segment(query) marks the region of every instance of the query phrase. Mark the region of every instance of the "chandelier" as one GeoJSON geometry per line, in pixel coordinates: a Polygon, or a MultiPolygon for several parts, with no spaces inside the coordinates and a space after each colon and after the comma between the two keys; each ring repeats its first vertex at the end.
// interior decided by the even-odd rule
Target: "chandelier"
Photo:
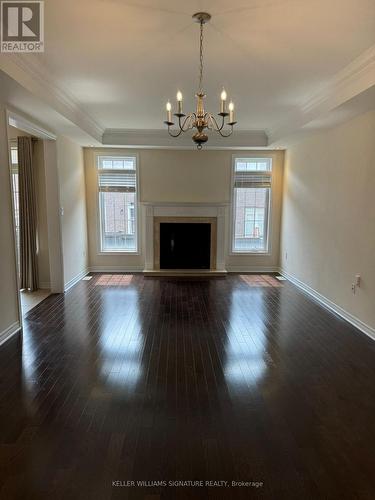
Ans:
{"type": "Polygon", "coordinates": [[[203,90],[202,84],[203,78],[203,32],[204,26],[211,18],[210,14],[203,12],[199,12],[192,16],[195,21],[200,24],[200,59],[199,82],[198,90],[195,96],[197,98],[196,111],[185,115],[183,112],[183,97],[180,91],[177,92],[177,111],[174,115],[178,121],[178,130],[172,129],[175,124],[172,118],[172,106],[169,100],[166,105],[167,120],[163,122],[167,125],[169,135],[175,138],[180,136],[182,133],[195,128],[198,131],[191,137],[197,145],[198,150],[202,149],[202,145],[207,142],[208,137],[204,129],[217,131],[223,137],[229,137],[233,132],[233,126],[237,123],[234,119],[234,105],[232,101],[228,104],[228,112],[226,106],[227,94],[224,88],[221,93],[220,111],[217,115],[221,117],[217,120],[211,113],[205,111],[203,100],[206,96],[203,90]]]}

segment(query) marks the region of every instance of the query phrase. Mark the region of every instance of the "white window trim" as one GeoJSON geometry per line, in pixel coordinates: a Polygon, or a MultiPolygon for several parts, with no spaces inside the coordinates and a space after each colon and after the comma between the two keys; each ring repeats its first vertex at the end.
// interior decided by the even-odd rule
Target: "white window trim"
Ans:
{"type": "Polygon", "coordinates": [[[12,160],[12,153],[11,155],[12,149],[17,149],[17,141],[15,140],[11,140],[10,143],[10,152],[9,150],[10,156],[10,164],[12,173],[18,173],[18,157],[17,159],[17,163],[13,163],[12,160]]]}
{"type": "MultiPolygon", "coordinates": [[[[96,197],[97,241],[97,256],[114,256],[125,255],[138,256],[142,254],[141,249],[141,228],[140,221],[141,217],[140,204],[139,175],[139,157],[138,153],[118,152],[119,151],[114,152],[110,150],[96,150],[94,153],[94,166],[96,173],[96,197]],[[98,157],[107,156],[123,158],[124,156],[129,157],[134,157],[136,164],[136,190],[135,197],[136,227],[136,250],[132,251],[117,250],[110,250],[108,251],[102,250],[102,233],[101,214],[99,184],[99,178],[98,157]]],[[[117,171],[121,172],[121,168],[117,171]]]]}
{"type": "Polygon", "coordinates": [[[273,155],[265,153],[256,153],[252,154],[238,155],[232,155],[232,157],[230,191],[230,212],[229,235],[229,248],[228,255],[231,256],[249,255],[256,256],[271,256],[272,252],[272,225],[273,193],[273,189],[274,165],[275,163],[273,155]],[[236,251],[233,249],[235,225],[234,222],[235,209],[234,204],[234,191],[235,165],[236,159],[241,159],[244,158],[271,158],[271,186],[269,194],[268,220],[267,227],[267,247],[265,250],[241,251],[236,251]]]}

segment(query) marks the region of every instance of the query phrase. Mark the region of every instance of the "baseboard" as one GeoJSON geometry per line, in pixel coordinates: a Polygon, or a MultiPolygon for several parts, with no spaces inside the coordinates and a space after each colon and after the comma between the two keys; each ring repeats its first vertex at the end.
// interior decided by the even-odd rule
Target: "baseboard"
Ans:
{"type": "Polygon", "coordinates": [[[142,266],[126,266],[122,267],[116,266],[93,266],[89,267],[89,272],[98,272],[117,273],[115,272],[122,273],[134,273],[143,272],[144,267],[142,266]]]}
{"type": "Polygon", "coordinates": [[[69,281],[68,282],[64,284],[64,292],[66,292],[71,288],[79,281],[85,276],[89,273],[88,268],[77,275],[69,281]]]}
{"type": "Polygon", "coordinates": [[[369,337],[375,341],[375,328],[368,325],[355,316],[345,310],[300,280],[287,272],[280,268],[279,273],[289,280],[292,283],[302,290],[317,301],[322,305],[328,309],[332,311],[347,321],[369,337]]]}
{"type": "Polygon", "coordinates": [[[18,321],[16,322],[15,322],[2,332],[0,334],[0,345],[4,344],[7,340],[8,340],[19,331],[20,331],[21,327],[20,322],[18,321]]]}
{"type": "Polygon", "coordinates": [[[228,273],[274,273],[279,272],[279,268],[276,266],[257,266],[231,265],[227,265],[226,268],[228,273]]]}

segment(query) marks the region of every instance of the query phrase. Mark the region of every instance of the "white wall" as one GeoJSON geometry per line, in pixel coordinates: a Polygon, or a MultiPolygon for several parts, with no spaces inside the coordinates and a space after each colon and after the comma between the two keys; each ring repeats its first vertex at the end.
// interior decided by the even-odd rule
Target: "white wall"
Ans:
{"type": "Polygon", "coordinates": [[[10,182],[9,164],[7,134],[6,112],[4,104],[0,100],[0,235],[0,274],[1,278],[0,283],[0,343],[7,336],[15,331],[19,325],[18,288],[15,259],[14,234],[10,182]]]}
{"type": "Polygon", "coordinates": [[[335,128],[317,133],[288,149],[285,162],[281,249],[281,265],[284,270],[369,326],[375,329],[375,129],[375,111],[360,116],[335,128]],[[363,277],[361,286],[354,295],[350,287],[357,272],[363,277]]]}
{"type": "MultiPolygon", "coordinates": [[[[233,154],[271,156],[273,160],[274,178],[272,204],[272,227],[271,250],[270,255],[256,255],[248,256],[238,255],[232,256],[227,252],[226,265],[229,270],[277,269],[279,262],[279,235],[281,212],[283,157],[283,151],[212,151],[170,150],[105,150],[101,151],[128,154],[137,153],[139,161],[139,202],[170,202],[225,203],[229,206],[231,195],[231,178],[232,158],[233,154]]],[[[144,269],[144,247],[140,255],[98,255],[97,193],[97,177],[95,161],[95,149],[85,149],[87,207],[89,246],[89,266],[96,269],[144,269]]]]}
{"type": "Polygon", "coordinates": [[[56,141],[57,151],[57,164],[59,180],[60,196],[60,204],[62,211],[61,219],[62,235],[64,280],[64,287],[66,288],[87,271],[87,229],[85,191],[85,177],[82,147],[63,136],[58,136],[56,141]]]}
{"type": "Polygon", "coordinates": [[[49,257],[51,293],[60,293],[64,291],[64,270],[62,248],[62,221],[60,215],[60,194],[58,173],[57,164],[57,154],[56,141],[44,139],[43,142],[43,152],[45,167],[46,201],[49,257]]]}

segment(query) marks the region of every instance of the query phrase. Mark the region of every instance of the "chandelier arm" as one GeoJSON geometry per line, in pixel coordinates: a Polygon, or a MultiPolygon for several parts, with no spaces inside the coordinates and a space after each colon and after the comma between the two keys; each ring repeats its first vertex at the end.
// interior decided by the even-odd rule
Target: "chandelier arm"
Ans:
{"type": "Polygon", "coordinates": [[[225,118],[226,117],[222,116],[222,121],[220,129],[220,131],[224,128],[225,122],[225,118]]]}
{"type": "Polygon", "coordinates": [[[189,126],[187,130],[190,130],[194,128],[195,126],[195,121],[197,120],[197,116],[195,112],[193,112],[189,114],[190,120],[189,126]]]}
{"type": "Polygon", "coordinates": [[[214,130],[214,125],[212,120],[212,116],[210,112],[209,114],[208,111],[205,115],[205,119],[207,115],[207,126],[208,130],[214,130]]]}
{"type": "Polygon", "coordinates": [[[222,132],[224,125],[224,117],[222,117],[222,124],[223,125],[219,126],[214,116],[210,114],[209,117],[209,119],[214,125],[213,129],[216,131],[224,138],[231,136],[233,132],[233,124],[227,124],[231,127],[230,128],[227,134],[222,132]]]}
{"type": "Polygon", "coordinates": [[[172,126],[168,125],[168,132],[171,137],[176,138],[180,136],[183,132],[185,132],[191,128],[192,128],[188,123],[188,127],[185,128],[186,123],[190,120],[191,120],[193,113],[190,113],[190,114],[186,116],[183,122],[181,124],[181,118],[179,115],[179,124],[178,122],[179,127],[179,131],[176,133],[172,133],[171,131],[171,127],[172,126]]]}
{"type": "Polygon", "coordinates": [[[168,127],[168,132],[171,137],[176,138],[180,136],[182,133],[183,131],[180,127],[180,130],[175,134],[171,132],[171,129],[169,124],[168,127]]]}
{"type": "Polygon", "coordinates": [[[220,128],[220,130],[218,130],[219,134],[224,138],[226,138],[232,135],[233,131],[233,125],[230,125],[230,129],[228,133],[223,133],[220,128]]]}
{"type": "Polygon", "coordinates": [[[225,125],[225,116],[220,117],[222,118],[221,125],[219,125],[215,117],[210,113],[210,117],[211,121],[213,124],[213,130],[220,132],[224,127],[225,125]]]}
{"type": "Polygon", "coordinates": [[[192,113],[188,113],[181,125],[181,117],[179,117],[179,126],[181,130],[181,131],[185,132],[191,128],[192,128],[190,124],[191,123],[192,113]],[[186,125],[187,123],[187,127],[186,125]]]}

